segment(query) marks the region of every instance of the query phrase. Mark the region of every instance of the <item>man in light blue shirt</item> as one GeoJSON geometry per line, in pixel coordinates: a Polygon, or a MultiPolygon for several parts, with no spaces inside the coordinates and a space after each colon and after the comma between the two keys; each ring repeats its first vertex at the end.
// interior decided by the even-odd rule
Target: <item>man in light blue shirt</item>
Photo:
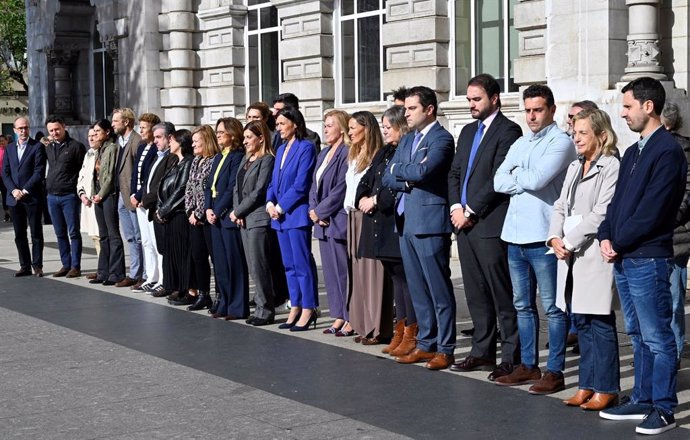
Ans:
{"type": "Polygon", "coordinates": [[[544,85],[531,85],[523,93],[526,121],[532,133],[518,139],[511,147],[504,162],[498,169],[494,178],[494,190],[511,196],[500,239],[508,243],[508,257],[514,304],[517,311],[522,363],[511,374],[496,379],[496,385],[510,386],[534,383],[528,391],[533,394],[551,394],[565,389],[563,374],[567,328],[567,316],[556,305],[556,283],[557,259],[545,245],[554,202],[558,199],[568,166],[576,157],[576,150],[569,136],[557,127],[554,118],[556,107],[551,89],[544,85]],[[549,329],[549,356],[547,362],[547,371],[542,375],[538,366],[539,318],[536,303],[536,290],[538,285],[543,308],[547,316],[549,329]]]}

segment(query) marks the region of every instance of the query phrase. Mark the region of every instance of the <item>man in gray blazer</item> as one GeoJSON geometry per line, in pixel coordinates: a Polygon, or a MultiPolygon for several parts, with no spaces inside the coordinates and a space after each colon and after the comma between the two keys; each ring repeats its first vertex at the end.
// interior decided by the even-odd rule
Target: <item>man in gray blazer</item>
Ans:
{"type": "Polygon", "coordinates": [[[407,355],[396,358],[397,362],[406,364],[426,361],[426,368],[433,370],[447,369],[453,362],[456,336],[455,319],[456,305],[451,281],[449,264],[451,227],[448,202],[448,190],[447,179],[454,152],[454,140],[451,134],[436,121],[438,104],[435,92],[427,87],[418,86],[410,89],[405,100],[405,114],[410,132],[402,138],[383,178],[383,183],[397,193],[396,209],[402,259],[419,327],[417,348],[407,355]]]}
{"type": "Polygon", "coordinates": [[[117,140],[119,146],[116,169],[118,177],[116,184],[119,193],[118,210],[121,228],[129,245],[130,265],[129,275],[124,279],[116,284],[116,287],[130,287],[134,288],[140,286],[146,276],[144,272],[144,264],[141,242],[141,235],[136,214],[136,208],[130,203],[132,170],[138,147],[142,140],[141,136],[133,130],[136,119],[133,111],[128,108],[118,108],[113,111],[112,122],[113,129],[118,136],[117,140]]]}

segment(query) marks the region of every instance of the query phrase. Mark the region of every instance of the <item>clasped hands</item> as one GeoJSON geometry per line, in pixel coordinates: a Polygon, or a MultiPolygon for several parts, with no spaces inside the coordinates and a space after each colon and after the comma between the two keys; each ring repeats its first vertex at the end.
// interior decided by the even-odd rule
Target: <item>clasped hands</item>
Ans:
{"type": "Polygon", "coordinates": [[[454,210],[450,213],[451,222],[455,228],[459,230],[472,227],[477,223],[470,218],[465,217],[464,213],[465,211],[463,207],[459,207],[454,210]]]}

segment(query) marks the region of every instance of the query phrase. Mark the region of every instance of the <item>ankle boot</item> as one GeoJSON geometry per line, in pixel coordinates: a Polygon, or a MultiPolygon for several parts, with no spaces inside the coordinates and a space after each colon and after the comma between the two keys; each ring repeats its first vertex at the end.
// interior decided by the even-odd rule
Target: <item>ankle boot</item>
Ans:
{"type": "Polygon", "coordinates": [[[393,350],[388,354],[391,356],[397,357],[406,355],[413,351],[416,347],[416,338],[418,330],[418,327],[416,323],[405,327],[402,340],[400,344],[393,350]]]}
{"type": "Polygon", "coordinates": [[[189,306],[186,310],[193,311],[201,310],[212,306],[212,301],[209,293],[205,291],[200,290],[196,299],[195,303],[189,306]]]}
{"type": "Polygon", "coordinates": [[[404,327],[405,320],[401,318],[396,324],[394,328],[394,334],[392,339],[389,345],[382,349],[382,353],[389,353],[393,350],[399,346],[402,341],[405,325],[404,327]]]}
{"type": "MultiPolygon", "coordinates": [[[[208,311],[209,314],[215,314],[217,311],[219,306],[220,300],[220,294],[216,293],[215,299],[213,299],[212,303],[208,311]]],[[[210,297],[210,292],[209,295],[210,297]]]]}

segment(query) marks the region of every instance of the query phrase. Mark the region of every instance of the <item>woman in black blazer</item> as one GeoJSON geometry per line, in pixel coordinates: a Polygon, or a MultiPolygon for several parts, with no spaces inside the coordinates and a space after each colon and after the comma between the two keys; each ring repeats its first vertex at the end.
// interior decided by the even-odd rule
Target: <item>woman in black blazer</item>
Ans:
{"type": "MultiPolygon", "coordinates": [[[[355,198],[357,205],[364,214],[361,234],[367,239],[361,240],[358,250],[361,257],[372,258],[381,260],[385,271],[392,281],[395,301],[395,315],[397,320],[394,330],[394,336],[390,344],[381,351],[395,356],[407,354],[416,347],[417,322],[407,284],[403,267],[395,218],[395,194],[382,184],[382,177],[391,159],[402,136],[408,131],[404,107],[395,105],[384,112],[382,120],[385,147],[376,154],[369,169],[360,181],[355,198]]],[[[382,307],[382,319],[390,319],[392,306],[391,297],[384,297],[382,307]]]]}
{"type": "Polygon", "coordinates": [[[255,283],[254,301],[256,305],[255,311],[246,322],[255,326],[263,326],[274,322],[276,299],[276,291],[286,292],[287,286],[276,234],[270,226],[271,220],[265,209],[267,188],[270,182],[275,159],[271,146],[271,137],[266,123],[262,121],[251,121],[244,128],[244,138],[245,156],[240,163],[233,193],[233,210],[230,214],[230,220],[240,227],[241,236],[250,273],[255,283]]]}
{"type": "Polygon", "coordinates": [[[167,297],[169,301],[179,300],[186,296],[190,287],[194,282],[194,271],[190,270],[191,264],[189,223],[185,211],[185,192],[193,160],[191,134],[190,130],[176,130],[170,140],[170,154],[178,157],[178,163],[168,171],[161,181],[158,191],[158,208],[155,214],[156,221],[163,224],[164,228],[163,281],[165,290],[174,292],[167,297]]]}

